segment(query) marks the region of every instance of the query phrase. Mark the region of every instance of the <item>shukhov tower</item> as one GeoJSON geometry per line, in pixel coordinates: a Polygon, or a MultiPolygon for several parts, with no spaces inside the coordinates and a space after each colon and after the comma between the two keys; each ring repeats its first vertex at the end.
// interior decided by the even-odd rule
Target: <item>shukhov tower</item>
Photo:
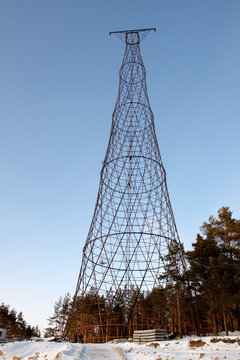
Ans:
{"type": "MultiPolygon", "coordinates": [[[[106,341],[112,338],[132,335],[133,330],[139,328],[138,320],[133,320],[139,295],[143,296],[159,286],[161,276],[166,270],[167,255],[172,247],[173,242],[180,244],[168,192],[166,181],[166,175],[160,154],[154,126],[154,119],[148,96],[146,82],[146,73],[140,51],[140,43],[151,29],[113,32],[125,42],[125,51],[119,75],[119,87],[117,99],[112,118],[111,132],[106,154],[101,171],[99,189],[95,208],[89,231],[83,251],[81,267],[71,312],[64,333],[71,338],[77,333],[82,333],[87,341],[106,341]]],[[[180,256],[175,257],[175,268],[180,272],[184,262],[180,256]]],[[[148,327],[145,323],[144,328],[148,327]]]]}

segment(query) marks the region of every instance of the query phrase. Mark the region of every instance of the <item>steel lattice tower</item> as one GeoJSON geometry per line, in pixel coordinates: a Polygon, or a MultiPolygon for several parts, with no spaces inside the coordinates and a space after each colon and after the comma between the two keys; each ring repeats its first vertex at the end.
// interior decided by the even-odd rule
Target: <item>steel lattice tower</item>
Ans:
{"type": "MultiPolygon", "coordinates": [[[[102,167],[98,194],[94,214],[83,251],[82,262],[71,313],[65,330],[66,334],[74,327],[82,332],[91,326],[99,333],[100,326],[103,340],[107,337],[104,327],[106,323],[107,307],[101,304],[103,297],[111,302],[120,292],[124,293],[124,303],[129,303],[128,294],[132,293],[132,289],[137,289],[137,294],[141,291],[148,291],[159,285],[159,277],[165,270],[164,258],[168,253],[173,241],[180,243],[167,188],[166,176],[157,141],[154,125],[154,118],[149,102],[146,83],[146,73],[140,51],[140,43],[151,29],[113,32],[125,42],[125,51],[120,71],[119,89],[116,103],[112,118],[112,124],[110,137],[106,154],[102,167]],[[77,313],[75,304],[89,294],[95,294],[97,301],[96,310],[98,314],[97,318],[92,316],[84,316],[87,310],[82,309],[77,313]]],[[[123,310],[122,325],[126,326],[129,322],[132,310],[123,310]]],[[[175,265],[182,267],[183,259],[175,265]]]]}

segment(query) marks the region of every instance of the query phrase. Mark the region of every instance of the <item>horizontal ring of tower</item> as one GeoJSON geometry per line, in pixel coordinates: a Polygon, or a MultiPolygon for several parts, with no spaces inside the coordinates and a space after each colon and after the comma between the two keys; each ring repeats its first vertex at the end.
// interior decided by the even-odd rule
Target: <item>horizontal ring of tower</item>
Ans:
{"type": "Polygon", "coordinates": [[[130,31],[132,32],[127,32],[126,35],[126,44],[129,45],[136,45],[140,43],[140,40],[139,33],[134,31],[130,31]]]}
{"type": "Polygon", "coordinates": [[[119,74],[120,74],[120,80],[127,84],[136,84],[144,81],[144,80],[146,76],[146,71],[144,65],[139,62],[126,62],[121,66],[119,74]]]}
{"type": "MultiPolygon", "coordinates": [[[[128,139],[134,136],[141,135],[141,142],[143,141],[146,134],[147,129],[149,129],[149,135],[154,134],[153,119],[153,114],[150,107],[146,104],[136,101],[126,102],[117,105],[113,113],[112,119],[112,123],[113,129],[116,128],[121,131],[129,133],[128,139]]],[[[115,134],[113,132],[113,137],[115,134]]]]}
{"type": "MultiPolygon", "coordinates": [[[[119,250],[121,253],[121,249],[119,249],[120,243],[122,247],[128,242],[128,249],[129,253],[126,255],[133,256],[137,249],[138,245],[142,244],[142,238],[144,238],[144,246],[150,248],[156,248],[156,244],[161,247],[161,251],[167,251],[171,238],[163,233],[158,233],[139,231],[125,231],[123,232],[109,233],[96,237],[87,240],[86,247],[84,255],[85,258],[89,258],[90,253],[93,260],[91,261],[95,263],[99,260],[100,253],[104,248],[104,258],[108,254],[112,254],[109,259],[115,258],[116,262],[120,261],[118,257],[114,255],[114,253],[119,254],[119,250]],[[164,239],[164,247],[161,243],[162,239],[164,239]],[[93,251],[92,247],[93,243],[95,252],[93,251]]],[[[159,254],[156,254],[155,260],[159,258],[159,254]]],[[[141,263],[141,256],[137,258],[141,263]]],[[[103,259],[101,257],[100,261],[103,259]]]]}
{"type": "MultiPolygon", "coordinates": [[[[120,136],[121,135],[124,134],[123,136],[125,137],[126,132],[129,136],[127,138],[128,140],[134,137],[137,138],[137,137],[147,133],[149,134],[153,133],[152,129],[152,125],[151,123],[145,124],[145,122],[141,128],[139,123],[135,124],[134,120],[130,120],[131,121],[132,121],[130,130],[129,128],[124,128],[122,125],[123,123],[128,121],[129,122],[129,119],[126,118],[125,120],[124,118],[121,124],[120,121],[117,120],[114,124],[115,128],[117,128],[120,136]],[[119,124],[120,122],[120,126],[119,124]]],[[[142,145],[144,142],[144,137],[142,140],[142,145]]]]}
{"type": "Polygon", "coordinates": [[[147,160],[149,160],[155,163],[159,166],[161,167],[161,163],[154,159],[149,157],[134,155],[129,154],[129,155],[119,157],[111,159],[111,160],[105,163],[105,161],[102,168],[101,173],[103,172],[105,167],[109,165],[111,163],[117,161],[121,159],[125,159],[131,157],[131,160],[135,158],[139,158],[147,160]]]}
{"type": "Polygon", "coordinates": [[[100,239],[106,238],[111,236],[126,235],[142,235],[155,236],[163,238],[168,241],[172,241],[170,240],[172,239],[164,235],[160,234],[153,233],[149,232],[145,232],[137,231],[139,232],[130,231],[128,232],[122,232],[108,233],[110,234],[100,236],[90,240],[91,241],[88,241],[86,245],[90,244],[90,243],[100,239]]]}
{"type": "Polygon", "coordinates": [[[114,119],[116,113],[119,113],[122,107],[136,107],[140,106],[145,107],[147,111],[149,111],[151,115],[150,116],[151,119],[154,118],[153,112],[152,112],[151,108],[147,102],[147,104],[145,103],[133,100],[131,101],[127,101],[117,104],[116,104],[112,117],[114,119]]]}
{"type": "Polygon", "coordinates": [[[161,169],[162,168],[161,164],[157,161],[143,156],[132,156],[127,155],[110,160],[106,165],[105,163],[101,172],[101,184],[114,192],[123,194],[128,195],[137,195],[150,194],[158,189],[162,188],[164,180],[164,170],[160,171],[161,176],[154,175],[158,173],[157,168],[161,169]],[[132,167],[125,162],[133,161],[128,158],[137,159],[141,161],[134,167],[130,168],[132,167]],[[151,176],[146,172],[141,171],[148,162],[148,167],[152,169],[153,175],[151,176]],[[113,184],[116,177],[117,182],[117,186],[113,184]],[[142,185],[143,180],[145,185],[143,187],[142,185]],[[111,174],[111,182],[109,180],[111,174]]]}

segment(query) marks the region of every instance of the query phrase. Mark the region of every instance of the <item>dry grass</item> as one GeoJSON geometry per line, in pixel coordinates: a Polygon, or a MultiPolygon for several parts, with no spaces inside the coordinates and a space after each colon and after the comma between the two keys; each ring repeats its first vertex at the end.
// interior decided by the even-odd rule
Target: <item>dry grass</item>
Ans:
{"type": "Polygon", "coordinates": [[[60,352],[56,354],[55,359],[59,360],[60,359],[62,358],[62,353],[60,352]]]}
{"type": "Polygon", "coordinates": [[[152,347],[156,348],[160,346],[159,345],[158,343],[151,343],[146,346],[151,347],[152,347]]]}
{"type": "Polygon", "coordinates": [[[204,353],[200,353],[199,359],[201,359],[206,355],[204,353]]]}
{"type": "Polygon", "coordinates": [[[190,340],[189,345],[191,348],[196,348],[204,346],[206,343],[204,341],[200,340],[190,340]]]}
{"type": "Polygon", "coordinates": [[[233,339],[227,338],[213,338],[209,341],[213,343],[221,342],[219,341],[226,343],[231,343],[229,344],[238,343],[240,346],[240,338],[233,339]]]}
{"type": "MultiPolygon", "coordinates": [[[[36,352],[33,356],[29,356],[28,359],[29,360],[37,360],[40,354],[40,352],[36,352]]],[[[15,360],[17,360],[16,358],[15,360]]]]}
{"type": "Polygon", "coordinates": [[[127,359],[123,351],[120,347],[117,347],[116,350],[120,356],[122,360],[127,360],[127,359]]]}

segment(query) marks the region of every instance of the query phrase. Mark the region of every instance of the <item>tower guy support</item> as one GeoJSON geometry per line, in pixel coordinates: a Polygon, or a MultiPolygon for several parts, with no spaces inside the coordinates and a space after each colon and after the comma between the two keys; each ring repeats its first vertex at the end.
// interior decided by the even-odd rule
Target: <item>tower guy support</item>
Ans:
{"type": "MultiPolygon", "coordinates": [[[[135,329],[152,327],[153,323],[145,324],[139,318],[137,307],[138,298],[160,286],[161,275],[166,271],[167,255],[173,244],[180,243],[167,188],[166,177],[156,137],[154,125],[154,118],[149,102],[146,83],[146,73],[140,51],[140,44],[143,39],[152,29],[141,29],[115,32],[111,33],[116,35],[125,42],[125,51],[119,75],[119,87],[117,99],[112,118],[111,132],[107,150],[101,172],[99,189],[95,208],[89,231],[83,251],[81,267],[71,311],[69,315],[65,330],[65,337],[71,340],[76,332],[83,334],[85,341],[98,342],[105,342],[117,337],[130,337],[135,329]]],[[[180,251],[174,259],[177,271],[181,272],[184,265],[184,260],[180,251]]]]}

